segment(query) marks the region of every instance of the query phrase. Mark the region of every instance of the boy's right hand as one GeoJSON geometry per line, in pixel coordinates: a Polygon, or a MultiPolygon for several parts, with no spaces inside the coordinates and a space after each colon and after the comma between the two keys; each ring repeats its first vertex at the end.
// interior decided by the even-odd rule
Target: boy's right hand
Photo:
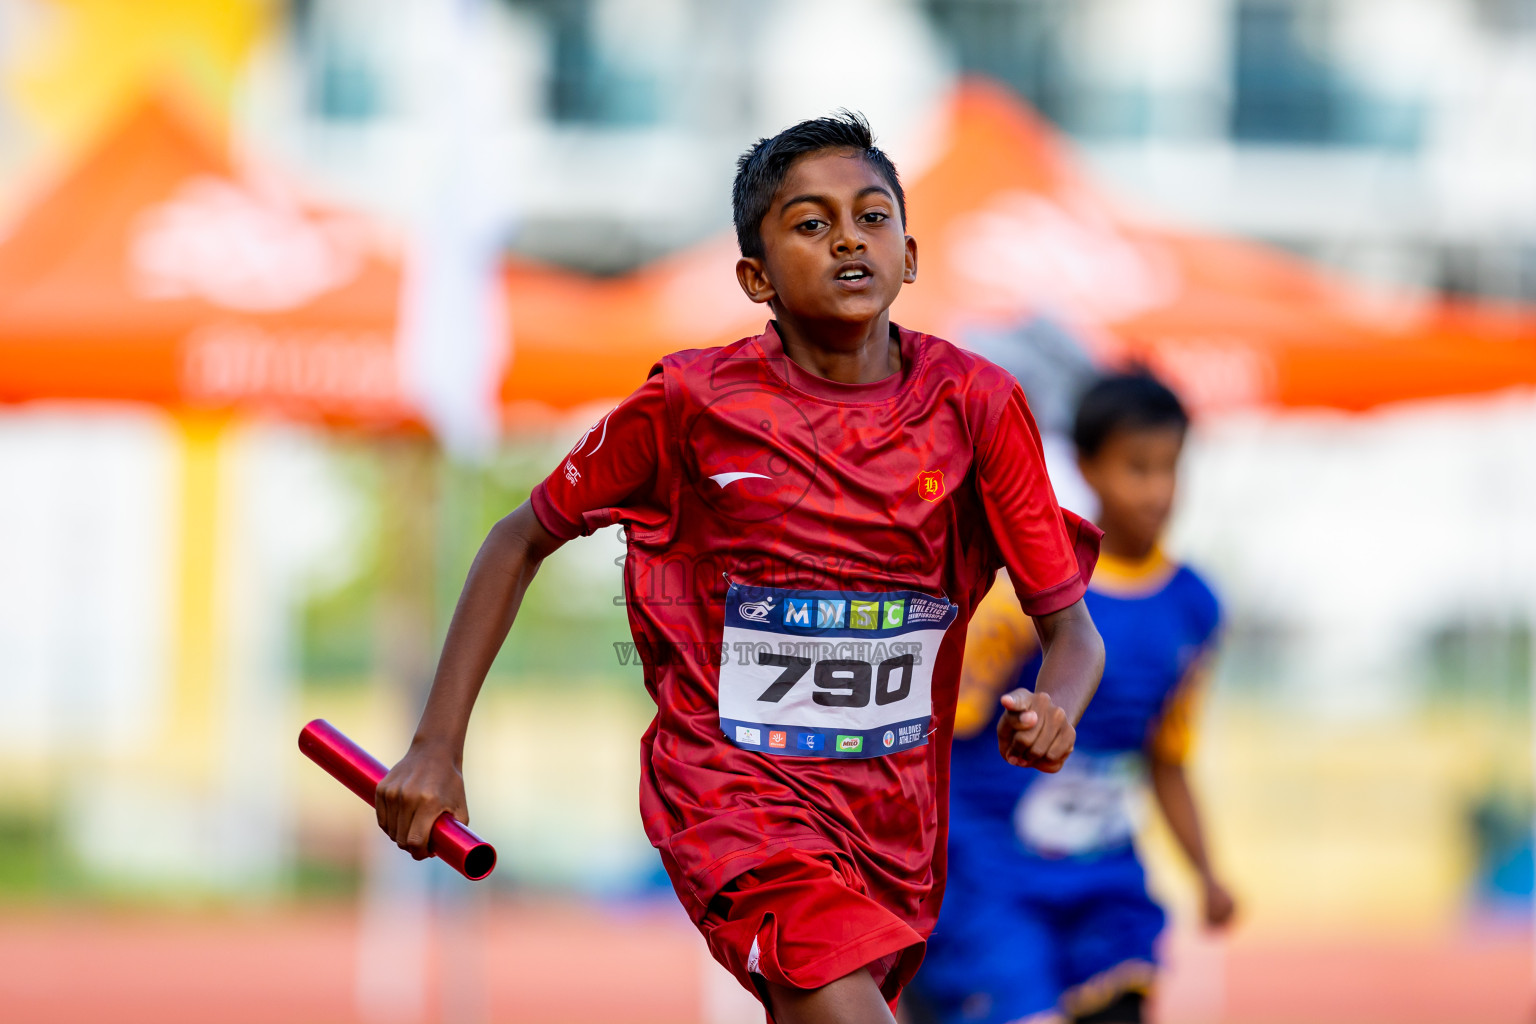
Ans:
{"type": "Polygon", "coordinates": [[[1059,772],[1075,746],[1075,729],[1064,710],[1054,702],[1049,694],[1019,688],[1002,696],[1001,701],[1004,711],[998,722],[997,731],[1000,752],[1007,762],[1017,767],[1031,767],[1046,773],[1059,772]]]}
{"type": "Polygon", "coordinates": [[[375,798],[376,813],[379,826],[400,847],[418,861],[430,856],[428,849],[432,826],[445,810],[461,823],[467,825],[469,818],[462,774],[451,755],[439,749],[413,745],[407,753],[387,774],[377,787],[375,798]]]}

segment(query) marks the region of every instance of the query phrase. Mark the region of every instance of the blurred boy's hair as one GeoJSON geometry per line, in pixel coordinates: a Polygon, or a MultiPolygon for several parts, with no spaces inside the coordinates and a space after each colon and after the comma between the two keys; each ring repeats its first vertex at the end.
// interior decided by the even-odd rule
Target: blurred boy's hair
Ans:
{"type": "Polygon", "coordinates": [[[1111,375],[1101,378],[1084,392],[1079,402],[1073,429],[1073,440],[1079,454],[1085,458],[1093,458],[1112,434],[1118,431],[1142,430],[1169,427],[1184,430],[1190,421],[1186,410],[1174,392],[1150,374],[1143,371],[1111,375]]]}
{"type": "Polygon", "coordinates": [[[904,226],[906,222],[905,196],[895,166],[886,154],[875,145],[869,124],[861,114],[843,110],[832,116],[806,120],[785,129],[774,136],[760,139],[739,158],[732,193],[733,217],[739,248],[743,256],[761,258],[764,254],[761,232],[761,223],[792,164],[800,157],[830,149],[853,149],[892,187],[904,226]]]}

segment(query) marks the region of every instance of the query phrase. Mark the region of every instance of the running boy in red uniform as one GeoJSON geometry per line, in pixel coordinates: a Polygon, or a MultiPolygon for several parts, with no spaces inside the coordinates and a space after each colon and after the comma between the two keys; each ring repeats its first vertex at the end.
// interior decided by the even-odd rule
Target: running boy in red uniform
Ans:
{"type": "Polygon", "coordinates": [[[475,696],[541,560],[567,540],[617,522],[626,525],[625,589],[629,618],[658,714],[642,739],[641,817],[683,904],[718,960],[763,1001],[778,1024],[889,1024],[899,991],[915,972],[942,898],[950,741],[967,620],[1002,566],[1034,621],[1045,653],[1036,688],[1004,695],[998,742],[1010,765],[1056,771],[1064,763],[1103,666],[1103,647],[1081,600],[1097,554],[1098,530],[1058,508],[1043,466],[1038,437],[1020,389],[1004,371],[943,341],[891,324],[887,310],[918,267],[898,176],[861,119],[850,115],[804,122],[755,145],[740,161],[733,193],[741,289],[774,314],[763,333],[725,347],[667,355],[640,388],[588,432],[523,505],[495,525],[474,562],[449,630],[434,683],[410,750],[378,788],[379,825],[414,856],[424,857],[430,825],[444,809],[467,821],[460,757],[475,696]]]}

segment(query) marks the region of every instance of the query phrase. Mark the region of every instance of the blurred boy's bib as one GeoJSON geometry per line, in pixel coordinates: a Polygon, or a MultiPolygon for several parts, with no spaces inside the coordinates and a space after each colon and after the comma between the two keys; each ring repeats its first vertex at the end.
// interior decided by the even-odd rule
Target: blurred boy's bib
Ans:
{"type": "Polygon", "coordinates": [[[1013,819],[1016,833],[1026,848],[1043,857],[1087,856],[1124,847],[1130,843],[1142,819],[1142,759],[1134,753],[1100,755],[1080,751],[1070,757],[1060,773],[1041,775],[1024,791],[1015,808],[1013,819]]]}

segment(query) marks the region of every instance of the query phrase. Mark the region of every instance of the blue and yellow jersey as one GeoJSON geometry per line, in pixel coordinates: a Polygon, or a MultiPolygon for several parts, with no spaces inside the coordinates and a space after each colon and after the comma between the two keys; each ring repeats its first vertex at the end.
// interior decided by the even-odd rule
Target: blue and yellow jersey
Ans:
{"type": "Polygon", "coordinates": [[[1156,553],[1138,564],[1101,556],[1085,601],[1106,645],[1106,665],[1101,685],[1078,727],[1076,750],[1060,775],[1012,769],[999,756],[995,734],[1001,693],[1018,686],[1032,687],[1041,661],[1033,629],[1007,585],[995,586],[976,612],[969,630],[952,758],[952,845],[989,842],[1048,859],[1094,859],[1130,849],[1146,754],[1176,763],[1186,760],[1192,743],[1192,720],[1205,658],[1220,620],[1217,598],[1195,572],[1156,553]]]}

